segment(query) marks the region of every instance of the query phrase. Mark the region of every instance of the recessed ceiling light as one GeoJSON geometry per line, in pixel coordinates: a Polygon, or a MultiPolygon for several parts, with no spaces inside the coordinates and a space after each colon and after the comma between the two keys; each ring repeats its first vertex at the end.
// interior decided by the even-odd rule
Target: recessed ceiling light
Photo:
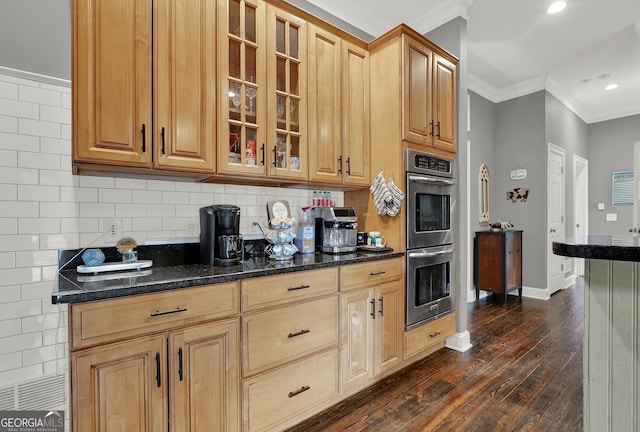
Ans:
{"type": "Polygon", "coordinates": [[[562,1],[557,1],[553,3],[552,3],[547,10],[548,15],[549,14],[555,14],[565,9],[566,5],[566,2],[562,1]]]}
{"type": "Polygon", "coordinates": [[[610,84],[605,87],[605,90],[613,90],[617,88],[618,88],[618,84],[612,83],[614,84],[610,84]]]}

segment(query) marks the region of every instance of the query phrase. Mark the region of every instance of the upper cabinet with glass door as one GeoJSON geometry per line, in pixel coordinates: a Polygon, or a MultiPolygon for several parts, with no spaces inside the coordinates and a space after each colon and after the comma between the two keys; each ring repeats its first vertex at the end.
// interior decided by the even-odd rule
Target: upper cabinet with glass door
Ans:
{"type": "Polygon", "coordinates": [[[267,5],[267,31],[269,91],[268,98],[268,110],[269,116],[266,141],[267,145],[268,173],[269,177],[306,180],[308,168],[306,162],[307,155],[306,118],[306,85],[307,24],[304,20],[270,5],[267,5]]]}
{"type": "Polygon", "coordinates": [[[222,174],[239,174],[253,176],[265,176],[265,147],[267,116],[266,96],[267,92],[266,74],[265,35],[264,29],[265,17],[265,5],[262,1],[242,0],[219,0],[219,20],[220,84],[220,118],[218,130],[218,172],[222,174]]]}

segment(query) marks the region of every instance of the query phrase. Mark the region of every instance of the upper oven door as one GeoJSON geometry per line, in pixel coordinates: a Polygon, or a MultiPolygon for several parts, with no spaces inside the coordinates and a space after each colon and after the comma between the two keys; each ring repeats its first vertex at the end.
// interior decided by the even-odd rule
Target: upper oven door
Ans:
{"type": "Polygon", "coordinates": [[[407,177],[407,249],[421,248],[449,244],[453,243],[453,238],[451,226],[453,211],[455,205],[454,184],[453,179],[417,174],[408,172],[407,177]]]}

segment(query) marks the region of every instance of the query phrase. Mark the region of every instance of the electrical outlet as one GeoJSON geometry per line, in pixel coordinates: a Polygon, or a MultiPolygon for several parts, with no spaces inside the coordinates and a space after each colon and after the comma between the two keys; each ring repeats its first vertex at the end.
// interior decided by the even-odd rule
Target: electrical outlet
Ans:
{"type": "Polygon", "coordinates": [[[104,224],[105,232],[104,236],[105,240],[110,241],[117,241],[121,238],[120,221],[117,219],[105,219],[104,224]]]}

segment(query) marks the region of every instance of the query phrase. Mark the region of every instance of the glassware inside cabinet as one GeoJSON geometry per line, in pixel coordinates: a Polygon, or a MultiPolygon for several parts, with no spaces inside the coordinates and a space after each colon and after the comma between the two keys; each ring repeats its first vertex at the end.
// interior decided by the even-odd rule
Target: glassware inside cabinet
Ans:
{"type": "Polygon", "coordinates": [[[233,120],[241,120],[240,106],[242,98],[241,95],[241,85],[236,82],[230,81],[229,84],[228,99],[229,97],[229,118],[233,120]]]}
{"type": "MultiPolygon", "coordinates": [[[[264,123],[265,98],[263,83],[264,76],[260,69],[264,60],[261,56],[263,48],[261,39],[265,36],[259,31],[264,18],[261,3],[250,0],[226,0],[228,25],[227,34],[228,58],[228,100],[226,118],[229,135],[228,163],[220,169],[230,168],[233,172],[246,172],[245,167],[257,168],[259,162],[257,154],[257,144],[265,141],[260,132],[261,122],[264,123]]],[[[227,161],[224,149],[220,149],[222,160],[227,161]]]]}
{"type": "Polygon", "coordinates": [[[299,108],[300,100],[292,97],[291,96],[289,104],[289,111],[290,125],[289,129],[293,132],[299,132],[300,128],[299,123],[299,108]]]}
{"type": "Polygon", "coordinates": [[[275,164],[276,168],[287,168],[287,136],[284,134],[277,134],[277,142],[275,148],[275,164]]]}

